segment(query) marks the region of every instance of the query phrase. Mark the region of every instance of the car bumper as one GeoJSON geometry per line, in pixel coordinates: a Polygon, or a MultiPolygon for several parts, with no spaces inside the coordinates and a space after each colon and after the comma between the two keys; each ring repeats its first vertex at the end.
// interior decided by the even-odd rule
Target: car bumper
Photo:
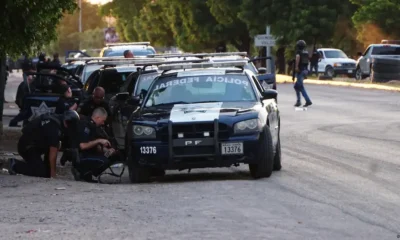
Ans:
{"type": "Polygon", "coordinates": [[[340,74],[349,75],[355,75],[356,71],[356,68],[334,68],[334,71],[336,75],[342,75],[340,74]]]}
{"type": "Polygon", "coordinates": [[[257,158],[256,154],[259,148],[259,141],[260,133],[255,133],[247,135],[237,136],[220,139],[217,135],[206,138],[187,138],[173,139],[172,127],[171,127],[168,141],[154,140],[134,140],[130,141],[128,160],[133,163],[142,166],[154,167],[171,170],[178,169],[203,168],[222,167],[227,167],[241,163],[257,163],[257,158]],[[241,146],[242,152],[226,153],[227,145],[241,146]],[[201,141],[196,146],[196,142],[201,141]]]}

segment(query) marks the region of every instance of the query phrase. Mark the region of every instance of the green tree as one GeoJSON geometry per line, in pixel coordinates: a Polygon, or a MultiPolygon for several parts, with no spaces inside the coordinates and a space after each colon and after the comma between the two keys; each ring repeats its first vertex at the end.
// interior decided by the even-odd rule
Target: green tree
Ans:
{"type": "Polygon", "coordinates": [[[39,49],[44,45],[56,38],[56,27],[65,12],[72,12],[76,7],[75,0],[55,0],[51,1],[45,0],[17,0],[6,0],[2,2],[3,6],[0,10],[0,13],[3,18],[0,22],[0,28],[4,34],[0,34],[0,121],[0,128],[2,128],[3,103],[5,82],[5,70],[6,54],[16,57],[22,54],[32,53],[39,49]]]}
{"type": "MultiPolygon", "coordinates": [[[[82,1],[81,9],[82,11],[82,33],[79,33],[79,10],[74,12],[73,14],[64,14],[63,18],[58,25],[57,30],[57,38],[44,48],[45,51],[51,54],[57,52],[63,55],[66,50],[76,50],[82,48],[95,48],[104,46],[104,40],[101,45],[98,44],[99,40],[98,34],[96,36],[95,42],[97,41],[94,46],[87,45],[89,38],[88,40],[85,36],[89,37],[93,34],[92,30],[107,27],[102,15],[101,16],[99,11],[100,7],[85,1],[82,1]]],[[[100,32],[98,29],[96,33],[100,32]]]]}
{"type": "Polygon", "coordinates": [[[400,38],[400,30],[398,26],[400,19],[400,0],[388,0],[384,1],[370,0],[351,0],[352,3],[357,4],[359,8],[354,15],[352,19],[354,23],[359,31],[359,40],[367,44],[375,42],[380,42],[384,38],[393,38],[395,39],[400,38]]]}
{"type": "Polygon", "coordinates": [[[138,41],[150,41],[153,46],[163,47],[164,46],[174,46],[176,43],[174,39],[174,34],[171,25],[170,21],[167,21],[170,10],[169,6],[168,1],[148,1],[143,7],[140,11],[139,15],[135,17],[133,22],[134,28],[138,36],[138,41]]]}

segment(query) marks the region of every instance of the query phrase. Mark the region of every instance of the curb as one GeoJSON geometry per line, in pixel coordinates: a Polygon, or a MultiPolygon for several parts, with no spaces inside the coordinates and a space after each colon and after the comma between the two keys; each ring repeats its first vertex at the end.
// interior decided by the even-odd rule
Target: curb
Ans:
{"type": "MultiPolygon", "coordinates": [[[[306,79],[305,81],[304,79],[304,83],[307,83],[319,85],[343,86],[348,87],[353,87],[369,89],[385,90],[390,91],[400,92],[400,87],[394,87],[375,84],[369,83],[368,84],[362,83],[355,83],[339,81],[325,80],[306,79]]],[[[290,76],[282,75],[276,74],[277,83],[293,83],[292,79],[290,76]]]]}

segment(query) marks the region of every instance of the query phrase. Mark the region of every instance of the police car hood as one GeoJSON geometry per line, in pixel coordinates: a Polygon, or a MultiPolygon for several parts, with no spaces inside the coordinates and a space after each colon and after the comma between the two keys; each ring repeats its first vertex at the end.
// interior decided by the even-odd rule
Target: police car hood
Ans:
{"type": "Polygon", "coordinates": [[[138,120],[141,121],[162,122],[166,122],[170,121],[175,122],[195,122],[199,121],[204,122],[210,121],[211,122],[217,119],[222,122],[229,122],[232,117],[242,116],[243,114],[254,115],[254,117],[258,117],[258,112],[262,105],[258,102],[209,102],[207,103],[199,103],[181,104],[165,105],[161,107],[153,107],[145,108],[142,110],[138,120]]]}

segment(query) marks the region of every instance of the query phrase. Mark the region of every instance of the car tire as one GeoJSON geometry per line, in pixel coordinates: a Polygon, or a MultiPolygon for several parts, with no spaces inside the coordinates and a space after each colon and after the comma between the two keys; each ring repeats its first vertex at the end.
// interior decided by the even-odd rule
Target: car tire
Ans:
{"type": "Polygon", "coordinates": [[[273,170],[274,160],[273,148],[272,139],[271,133],[269,127],[267,126],[264,131],[260,136],[259,148],[257,156],[257,162],[259,163],[253,164],[249,164],[249,168],[250,174],[254,179],[264,178],[269,178],[271,175],[273,170]]]}
{"type": "Polygon", "coordinates": [[[280,140],[280,136],[278,136],[278,141],[276,146],[276,150],[274,158],[273,170],[276,171],[280,171],[282,167],[281,162],[281,149],[280,140]]]}
{"type": "Polygon", "coordinates": [[[357,66],[355,75],[355,79],[358,80],[362,80],[366,78],[367,77],[366,75],[362,73],[361,68],[358,66],[357,66]]]}
{"type": "Polygon", "coordinates": [[[150,181],[150,178],[151,174],[150,169],[145,167],[141,167],[133,163],[129,162],[128,161],[129,178],[132,184],[133,183],[145,183],[150,181]]]}
{"type": "Polygon", "coordinates": [[[334,67],[328,66],[327,66],[325,70],[324,76],[325,75],[329,77],[333,77],[331,78],[335,77],[335,72],[333,68],[334,67]]]}

